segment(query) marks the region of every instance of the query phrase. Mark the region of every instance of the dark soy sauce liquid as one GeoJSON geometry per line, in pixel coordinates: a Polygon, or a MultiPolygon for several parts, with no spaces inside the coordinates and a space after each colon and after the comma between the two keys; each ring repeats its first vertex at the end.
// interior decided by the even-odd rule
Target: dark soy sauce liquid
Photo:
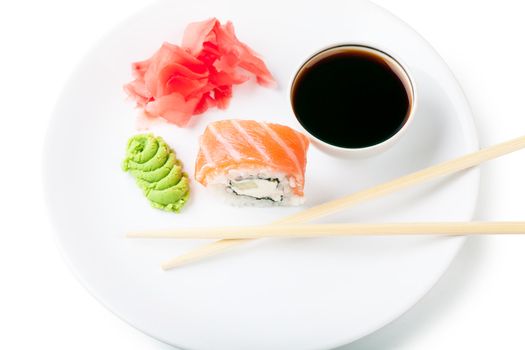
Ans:
{"type": "Polygon", "coordinates": [[[378,144],[390,138],[402,128],[409,114],[411,101],[405,85],[407,81],[399,77],[386,59],[374,53],[354,48],[335,49],[331,55],[328,50],[325,57],[303,67],[297,75],[293,84],[291,94],[293,109],[301,125],[314,136],[327,143],[344,148],[363,148],[378,144]]]}

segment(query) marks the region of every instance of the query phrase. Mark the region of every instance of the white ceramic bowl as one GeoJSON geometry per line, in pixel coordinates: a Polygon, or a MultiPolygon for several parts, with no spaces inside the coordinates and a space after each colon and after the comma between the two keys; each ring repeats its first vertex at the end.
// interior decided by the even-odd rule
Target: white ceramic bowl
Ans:
{"type": "Polygon", "coordinates": [[[395,58],[389,53],[375,45],[364,43],[352,42],[354,43],[341,43],[322,48],[306,59],[302,61],[289,83],[289,92],[291,113],[295,116],[297,120],[302,127],[303,131],[307,134],[314,145],[324,152],[334,156],[340,156],[354,158],[366,157],[375,155],[391,147],[405,132],[412,122],[414,118],[417,105],[417,92],[414,80],[405,65],[401,63],[399,59],[395,58]],[[383,59],[388,62],[393,71],[401,78],[409,96],[410,104],[410,108],[408,115],[404,124],[397,132],[387,139],[377,144],[368,147],[354,148],[349,148],[337,146],[326,142],[316,137],[306,128],[302,125],[293,108],[292,93],[296,79],[305,68],[333,54],[338,51],[343,51],[349,48],[370,53],[383,59]]]}

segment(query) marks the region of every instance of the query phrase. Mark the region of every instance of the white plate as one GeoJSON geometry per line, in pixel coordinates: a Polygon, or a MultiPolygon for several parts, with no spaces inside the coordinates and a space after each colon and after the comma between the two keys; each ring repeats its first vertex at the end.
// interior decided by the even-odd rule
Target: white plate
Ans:
{"type": "MultiPolygon", "coordinates": [[[[441,276],[463,243],[463,238],[378,238],[290,239],[265,240],[172,272],[162,272],[158,263],[204,243],[200,241],[127,240],[123,237],[126,230],[183,226],[266,223],[302,208],[231,208],[220,203],[194,181],[192,198],[182,214],[176,215],[152,209],[130,176],[119,169],[128,137],[135,133],[135,114],[130,101],[126,101],[121,85],[130,80],[130,63],[150,56],[164,40],[179,43],[185,24],[213,16],[234,22],[239,38],[262,54],[281,86],[275,91],[246,84],[235,89],[231,107],[225,112],[214,111],[199,117],[192,128],[181,129],[167,124],[153,128],[173,146],[191,174],[197,149],[197,138],[209,121],[226,118],[251,118],[297,125],[288,113],[286,84],[298,62],[314,51],[333,42],[355,41],[375,43],[399,57],[410,68],[419,89],[419,108],[412,127],[392,149],[375,158],[349,161],[331,158],[311,148],[307,172],[307,206],[312,206],[477,149],[477,141],[468,104],[449,70],[432,48],[405,23],[366,1],[312,2],[288,2],[210,1],[183,2],[160,1],[116,28],[91,51],[71,78],[56,109],[48,139],[45,173],[49,205],[60,245],[74,272],[92,294],[120,317],[151,336],[183,348],[202,350],[269,349],[326,349],[345,344],[379,328],[411,307],[441,276]]],[[[470,220],[473,214],[478,188],[478,170],[471,171],[376,200],[324,220],[333,222],[375,221],[470,220]]]]}

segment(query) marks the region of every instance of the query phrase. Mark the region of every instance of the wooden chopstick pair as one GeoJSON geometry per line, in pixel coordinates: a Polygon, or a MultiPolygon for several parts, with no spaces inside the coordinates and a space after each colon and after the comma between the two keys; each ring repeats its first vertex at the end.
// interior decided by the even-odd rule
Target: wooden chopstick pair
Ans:
{"type": "Polygon", "coordinates": [[[474,234],[509,233],[525,233],[525,222],[473,222],[451,223],[363,224],[297,225],[305,222],[323,217],[340,211],[362,202],[376,198],[407,187],[425,182],[435,178],[452,174],[478,165],[484,162],[521,149],[525,147],[525,135],[518,138],[471,153],[424,169],[371,188],[316,206],[286,217],[266,226],[201,229],[196,228],[151,232],[138,232],[132,233],[127,237],[158,238],[179,237],[191,235],[195,238],[215,238],[230,237],[203,246],[166,262],[161,265],[164,270],[173,268],[217,254],[227,249],[250,241],[260,237],[277,236],[307,236],[320,235],[324,232],[330,232],[334,235],[365,234],[450,234],[457,235],[474,234]]]}

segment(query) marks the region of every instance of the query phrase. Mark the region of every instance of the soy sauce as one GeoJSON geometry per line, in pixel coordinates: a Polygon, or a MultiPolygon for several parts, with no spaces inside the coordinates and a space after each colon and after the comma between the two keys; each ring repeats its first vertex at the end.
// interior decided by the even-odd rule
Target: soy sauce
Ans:
{"type": "Polygon", "coordinates": [[[301,125],[314,136],[329,144],[345,148],[363,148],[378,144],[388,139],[400,130],[406,121],[410,111],[411,99],[407,90],[407,79],[400,76],[401,72],[395,70],[391,62],[384,57],[371,51],[357,49],[353,47],[334,50],[332,54],[328,52],[318,60],[313,59],[302,68],[297,75],[292,86],[291,96],[293,109],[301,125]]]}

